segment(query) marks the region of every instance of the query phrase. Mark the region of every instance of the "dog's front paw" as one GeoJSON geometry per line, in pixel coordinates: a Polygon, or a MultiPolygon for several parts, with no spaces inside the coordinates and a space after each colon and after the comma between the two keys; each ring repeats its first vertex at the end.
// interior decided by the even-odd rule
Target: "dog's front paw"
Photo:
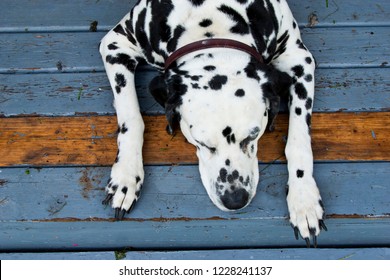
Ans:
{"type": "Polygon", "coordinates": [[[122,220],[126,214],[132,210],[139,198],[142,187],[144,174],[143,169],[137,171],[129,169],[127,166],[120,165],[119,163],[115,163],[113,167],[111,172],[111,176],[105,189],[107,194],[106,198],[102,202],[102,204],[107,205],[111,203],[111,207],[115,209],[115,218],[118,220],[122,220]]]}
{"type": "Polygon", "coordinates": [[[299,239],[299,233],[306,242],[308,248],[310,246],[310,239],[313,239],[314,246],[317,247],[317,237],[320,233],[321,229],[327,230],[324,221],[324,208],[319,191],[315,182],[314,178],[310,178],[295,180],[293,182],[289,182],[289,186],[287,196],[287,202],[289,211],[290,221],[293,228],[296,239],[299,239]]]}

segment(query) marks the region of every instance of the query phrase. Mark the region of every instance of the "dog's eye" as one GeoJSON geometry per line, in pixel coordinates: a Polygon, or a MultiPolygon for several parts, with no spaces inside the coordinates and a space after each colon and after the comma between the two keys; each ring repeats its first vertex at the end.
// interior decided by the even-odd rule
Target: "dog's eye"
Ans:
{"type": "Polygon", "coordinates": [[[216,151],[216,148],[214,147],[210,147],[204,143],[200,141],[196,140],[195,140],[197,143],[203,147],[207,148],[213,155],[216,151]]]}
{"type": "Polygon", "coordinates": [[[250,135],[240,142],[240,148],[245,154],[247,151],[247,150],[249,143],[255,140],[258,136],[260,132],[260,128],[258,127],[256,127],[251,130],[250,135]]]}

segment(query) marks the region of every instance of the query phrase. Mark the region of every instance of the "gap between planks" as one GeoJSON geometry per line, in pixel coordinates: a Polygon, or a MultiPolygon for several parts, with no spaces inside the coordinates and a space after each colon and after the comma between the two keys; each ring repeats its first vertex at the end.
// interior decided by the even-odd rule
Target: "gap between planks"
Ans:
{"type": "MultiPolygon", "coordinates": [[[[117,124],[116,117],[109,116],[63,117],[34,117],[0,118],[0,167],[29,166],[62,166],[75,165],[83,166],[88,165],[109,166],[114,162],[117,150],[116,139],[117,124]]],[[[312,136],[314,159],[319,161],[390,161],[390,112],[358,113],[339,113],[314,113],[312,121],[312,136]]],[[[178,129],[173,136],[167,134],[166,129],[167,124],[164,116],[144,116],[145,126],[145,134],[143,156],[145,164],[197,164],[196,148],[188,143],[178,129]]],[[[274,132],[266,132],[260,140],[258,155],[260,162],[285,161],[284,153],[285,141],[287,136],[288,116],[283,114],[276,119],[276,128],[274,132]]],[[[131,134],[131,123],[127,125],[131,134]]]]}

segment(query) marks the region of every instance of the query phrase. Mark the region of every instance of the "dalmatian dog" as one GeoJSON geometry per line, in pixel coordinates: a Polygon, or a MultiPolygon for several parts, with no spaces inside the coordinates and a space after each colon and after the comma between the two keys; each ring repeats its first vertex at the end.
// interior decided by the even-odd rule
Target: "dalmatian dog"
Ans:
{"type": "Polygon", "coordinates": [[[326,230],[322,200],[313,175],[313,160],[310,131],[314,92],[314,78],[315,60],[303,43],[297,24],[285,0],[140,0],[136,5],[101,41],[100,51],[113,92],[118,124],[118,152],[106,190],[107,196],[103,203],[113,205],[116,219],[120,220],[132,209],[139,198],[144,178],[142,152],[144,125],[137,98],[134,82],[134,72],[140,62],[145,61],[159,70],[161,74],[150,83],[150,91],[158,102],[165,108],[169,131],[173,133],[176,122],[189,143],[196,145],[202,182],[212,202],[223,211],[231,211],[241,209],[248,205],[255,195],[259,179],[257,152],[258,148],[257,142],[267,128],[272,131],[274,121],[279,109],[279,101],[284,96],[289,99],[289,129],[285,153],[288,163],[287,203],[289,212],[289,219],[297,239],[301,236],[309,247],[312,241],[317,245],[317,237],[322,229],[326,230]]]}

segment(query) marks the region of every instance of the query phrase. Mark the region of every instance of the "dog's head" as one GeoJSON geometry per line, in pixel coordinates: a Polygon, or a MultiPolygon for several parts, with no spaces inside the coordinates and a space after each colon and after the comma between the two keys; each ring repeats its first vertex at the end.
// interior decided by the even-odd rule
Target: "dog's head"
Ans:
{"type": "Polygon", "coordinates": [[[175,126],[175,122],[179,123],[182,131],[187,140],[197,148],[201,178],[208,194],[215,205],[224,211],[241,209],[249,204],[255,194],[259,178],[257,154],[258,146],[257,142],[267,128],[273,130],[273,122],[279,110],[280,94],[285,91],[291,83],[291,79],[287,74],[277,71],[273,67],[261,64],[251,59],[245,54],[231,59],[226,59],[226,53],[214,53],[197,55],[173,68],[163,77],[157,77],[152,82],[150,88],[157,101],[165,107],[167,118],[171,132],[175,126]]]}

